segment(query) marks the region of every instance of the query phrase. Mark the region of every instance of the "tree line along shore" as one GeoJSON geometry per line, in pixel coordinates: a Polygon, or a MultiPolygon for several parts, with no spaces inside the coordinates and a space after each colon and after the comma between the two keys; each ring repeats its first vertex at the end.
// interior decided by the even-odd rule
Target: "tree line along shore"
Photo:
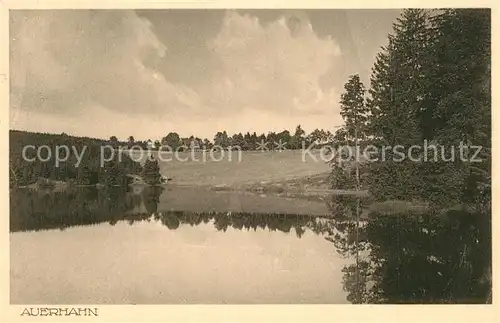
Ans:
{"type": "Polygon", "coordinates": [[[158,160],[148,158],[143,165],[139,162],[132,159],[127,154],[117,155],[108,150],[102,150],[101,148],[105,141],[91,138],[73,137],[74,136],[18,131],[10,131],[10,187],[19,187],[53,188],[71,186],[95,186],[99,187],[137,185],[162,185],[166,183],[166,178],[160,174],[158,160]],[[57,150],[57,146],[75,147],[78,151],[85,151],[78,161],[75,154],[70,154],[62,157],[56,161],[57,154],[62,152],[57,150]],[[27,144],[36,147],[46,146],[48,149],[38,150],[26,150],[24,157],[22,150],[27,144]]]}

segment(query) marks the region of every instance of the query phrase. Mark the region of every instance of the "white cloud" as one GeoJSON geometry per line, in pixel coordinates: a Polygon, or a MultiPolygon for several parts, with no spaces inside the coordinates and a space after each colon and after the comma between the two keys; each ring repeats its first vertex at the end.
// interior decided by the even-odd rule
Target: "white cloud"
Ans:
{"type": "Polygon", "coordinates": [[[169,81],[169,76],[151,68],[154,61],[169,58],[169,51],[153,31],[149,22],[132,11],[118,10],[102,11],[55,11],[13,11],[11,29],[11,127],[50,132],[64,132],[103,137],[115,134],[123,138],[131,134],[139,138],[163,136],[167,131],[176,131],[185,135],[192,134],[211,138],[216,131],[226,129],[230,132],[293,129],[298,122],[311,130],[317,127],[332,127],[340,123],[338,99],[340,95],[335,88],[321,88],[320,78],[327,73],[334,73],[341,50],[333,39],[317,37],[309,22],[305,20],[291,32],[284,17],[265,26],[254,17],[230,11],[225,17],[220,31],[214,39],[207,40],[207,44],[220,63],[212,78],[202,85],[176,84],[169,81]],[[36,117],[47,124],[29,120],[36,117]],[[79,117],[75,122],[67,117],[79,117]]]}
{"type": "Polygon", "coordinates": [[[140,18],[132,11],[59,11],[33,11],[13,12],[12,24],[11,59],[13,109],[25,109],[49,112],[74,114],[80,112],[92,101],[106,108],[124,113],[152,113],[157,114],[169,111],[179,111],[196,103],[196,95],[188,88],[167,82],[163,77],[143,63],[148,59],[166,56],[166,47],[161,43],[153,32],[148,21],[140,18]]]}
{"type": "Polygon", "coordinates": [[[278,113],[288,112],[301,114],[314,113],[326,113],[336,109],[331,105],[336,105],[337,98],[331,101],[335,93],[334,89],[322,89],[319,82],[322,75],[333,72],[336,57],[341,55],[339,46],[330,38],[321,39],[316,35],[308,21],[303,20],[300,29],[292,34],[284,17],[263,27],[256,18],[248,15],[243,16],[230,10],[225,18],[220,31],[216,38],[209,44],[222,63],[222,69],[206,92],[211,94],[208,98],[210,105],[223,105],[236,109],[245,108],[270,111],[278,113]]]}

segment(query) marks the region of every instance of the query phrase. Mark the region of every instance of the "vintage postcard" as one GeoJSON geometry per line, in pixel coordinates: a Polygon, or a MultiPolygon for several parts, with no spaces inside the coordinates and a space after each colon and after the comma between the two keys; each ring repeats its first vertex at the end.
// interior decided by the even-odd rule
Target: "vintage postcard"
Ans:
{"type": "Polygon", "coordinates": [[[381,321],[465,321],[498,321],[494,253],[493,170],[492,96],[495,23],[499,14],[493,3],[484,3],[380,4],[353,2],[350,8],[317,1],[228,3],[222,1],[126,2],[7,2],[2,7],[0,83],[4,108],[2,112],[3,221],[2,322],[93,321],[251,322],[381,321]]]}

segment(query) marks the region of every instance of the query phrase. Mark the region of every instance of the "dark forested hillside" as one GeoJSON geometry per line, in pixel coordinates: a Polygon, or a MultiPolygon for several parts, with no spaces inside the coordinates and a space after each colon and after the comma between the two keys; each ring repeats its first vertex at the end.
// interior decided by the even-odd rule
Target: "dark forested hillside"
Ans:
{"type": "MultiPolygon", "coordinates": [[[[9,152],[10,182],[11,186],[20,186],[32,184],[42,179],[48,179],[58,181],[72,181],[76,184],[87,185],[101,184],[106,185],[125,185],[128,179],[126,175],[130,173],[139,174],[142,170],[140,163],[132,160],[127,154],[121,154],[121,160],[118,160],[118,154],[115,154],[114,159],[101,164],[101,146],[110,145],[109,141],[94,138],[69,136],[65,134],[62,135],[11,130],[9,140],[9,152]],[[59,160],[55,157],[59,153],[59,160]]],[[[112,150],[108,149],[102,151],[110,154],[112,150]]]]}

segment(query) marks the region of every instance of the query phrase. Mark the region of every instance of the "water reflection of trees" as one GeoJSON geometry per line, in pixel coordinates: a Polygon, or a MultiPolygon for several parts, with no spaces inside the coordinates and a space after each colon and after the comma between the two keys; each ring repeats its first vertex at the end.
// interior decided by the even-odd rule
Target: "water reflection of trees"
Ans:
{"type": "Polygon", "coordinates": [[[367,212],[367,202],[351,197],[337,197],[331,201],[332,219],[319,219],[304,215],[230,213],[224,212],[201,213],[168,211],[162,212],[159,202],[163,189],[151,187],[134,193],[119,188],[102,190],[82,189],[44,194],[40,192],[26,190],[12,191],[10,207],[10,231],[23,231],[57,229],[108,222],[111,226],[120,221],[127,221],[131,224],[144,221],[157,221],[172,231],[184,225],[193,226],[210,223],[216,230],[225,231],[231,228],[238,230],[269,230],[295,234],[300,238],[307,230],[325,236],[342,256],[352,259],[352,263],[342,268],[344,289],[348,292],[348,300],[354,303],[484,303],[491,294],[491,219],[490,214],[461,210],[430,210],[425,212],[405,211],[389,215],[378,212],[367,212]],[[358,203],[364,211],[356,216],[354,203],[358,203]]]}
{"type": "Polygon", "coordinates": [[[309,228],[318,234],[322,232],[316,229],[313,224],[317,220],[313,217],[305,215],[275,214],[273,213],[254,213],[250,214],[246,213],[220,212],[202,213],[180,212],[161,212],[161,215],[157,215],[157,218],[170,229],[176,229],[181,225],[186,225],[195,226],[204,223],[213,222],[214,227],[219,231],[225,232],[229,227],[238,230],[260,230],[279,231],[288,233],[294,230],[296,235],[300,238],[309,228]]]}
{"type": "Polygon", "coordinates": [[[131,194],[122,188],[110,188],[99,190],[92,188],[80,188],[65,191],[47,192],[23,189],[10,191],[10,231],[25,231],[64,228],[75,226],[97,224],[103,222],[108,222],[112,225],[123,219],[124,213],[140,205],[142,200],[140,195],[131,194]]]}
{"type": "Polygon", "coordinates": [[[403,211],[390,215],[377,212],[365,212],[357,221],[353,214],[353,203],[364,203],[355,199],[343,197],[332,201],[331,209],[340,213],[334,213],[335,218],[326,225],[329,241],[333,242],[340,254],[353,259],[353,263],[342,268],[344,289],[348,292],[348,300],[353,303],[480,303],[491,302],[491,213],[450,209],[446,210],[430,209],[424,212],[414,212],[403,211]]]}
{"type": "Polygon", "coordinates": [[[131,225],[138,221],[158,221],[173,231],[183,225],[194,226],[211,222],[218,231],[225,231],[230,227],[237,230],[263,230],[278,231],[289,233],[293,231],[299,239],[308,229],[320,235],[326,231],[313,216],[301,215],[279,214],[256,214],[221,212],[197,212],[163,211],[159,209],[160,197],[163,193],[163,189],[159,187],[147,187],[137,192],[131,192],[118,188],[111,188],[100,190],[86,188],[42,194],[39,192],[28,190],[11,191],[10,215],[10,231],[25,231],[64,228],[75,226],[89,225],[107,222],[111,225],[115,225],[119,221],[126,221],[131,225]]]}

